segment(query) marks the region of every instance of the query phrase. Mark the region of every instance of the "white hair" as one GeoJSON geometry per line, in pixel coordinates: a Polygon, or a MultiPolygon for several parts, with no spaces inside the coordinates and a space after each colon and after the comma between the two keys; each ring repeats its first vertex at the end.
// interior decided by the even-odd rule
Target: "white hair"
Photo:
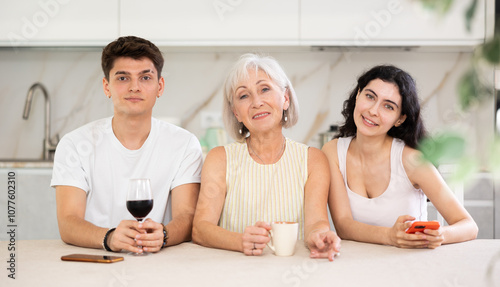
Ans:
{"type": "Polygon", "coordinates": [[[223,115],[224,124],[229,135],[239,142],[243,141],[246,137],[248,130],[243,124],[238,121],[233,112],[233,97],[237,87],[240,82],[249,78],[249,71],[254,70],[256,74],[260,71],[264,71],[272,81],[284,91],[288,90],[289,99],[290,103],[288,109],[284,112],[287,116],[287,121],[282,120],[282,127],[287,128],[294,126],[298,119],[299,110],[298,103],[294,89],[290,81],[282,68],[274,58],[266,56],[249,53],[241,56],[235,64],[226,79],[224,84],[223,115]],[[240,128],[242,131],[240,134],[240,128]]]}

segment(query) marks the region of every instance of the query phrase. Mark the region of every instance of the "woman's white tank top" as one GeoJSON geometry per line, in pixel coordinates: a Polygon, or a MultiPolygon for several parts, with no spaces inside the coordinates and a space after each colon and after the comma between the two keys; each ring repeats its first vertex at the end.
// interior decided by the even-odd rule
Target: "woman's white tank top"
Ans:
{"type": "Polygon", "coordinates": [[[337,147],[339,164],[340,171],[343,177],[346,189],[348,194],[352,215],[354,220],[371,225],[379,226],[392,227],[400,215],[410,215],[421,221],[427,221],[427,198],[421,189],[414,188],[405,171],[402,160],[402,155],[405,144],[402,140],[394,138],[391,147],[391,171],[390,182],[386,190],[380,196],[373,198],[368,198],[360,195],[352,191],[349,187],[346,174],[346,159],[347,153],[352,137],[338,139],[337,147]]]}

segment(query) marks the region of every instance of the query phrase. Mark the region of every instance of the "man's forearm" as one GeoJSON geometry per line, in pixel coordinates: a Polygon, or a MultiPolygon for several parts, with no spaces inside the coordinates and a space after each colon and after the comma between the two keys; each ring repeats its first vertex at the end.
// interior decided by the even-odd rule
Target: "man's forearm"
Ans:
{"type": "Polygon", "coordinates": [[[190,241],[191,239],[192,225],[194,214],[185,214],[172,219],[166,226],[167,231],[168,229],[168,235],[167,246],[179,244],[183,242],[190,241]]]}
{"type": "Polygon", "coordinates": [[[64,242],[69,244],[83,247],[96,248],[102,248],[103,239],[108,229],[95,226],[95,225],[83,219],[79,218],[75,216],[68,216],[63,220],[59,222],[59,229],[61,238],[64,242]]]}

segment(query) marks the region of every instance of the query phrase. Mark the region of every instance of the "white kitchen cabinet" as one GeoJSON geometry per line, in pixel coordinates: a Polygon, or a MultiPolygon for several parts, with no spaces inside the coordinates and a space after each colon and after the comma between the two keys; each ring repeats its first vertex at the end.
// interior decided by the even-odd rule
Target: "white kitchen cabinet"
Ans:
{"type": "Polygon", "coordinates": [[[118,0],[108,0],[104,1],[94,0],[79,1],[69,0],[42,0],[36,1],[22,0],[20,1],[3,1],[0,11],[0,45],[12,47],[33,46],[89,46],[104,45],[118,37],[118,0]]]}
{"type": "Polygon", "coordinates": [[[198,45],[221,46],[231,45],[238,46],[273,45],[297,45],[299,37],[299,0],[254,0],[250,1],[236,0],[192,0],[188,1],[168,0],[145,0],[141,1],[129,0],[120,0],[120,35],[134,35],[146,38],[159,45],[193,46],[198,45]]]}
{"type": "MultiPolygon", "coordinates": [[[[5,184],[0,184],[0,211],[2,215],[0,218],[0,223],[3,228],[16,228],[16,240],[60,239],[57,220],[55,188],[50,187],[50,183],[52,175],[52,168],[0,168],[0,181],[5,184]],[[13,184],[7,185],[8,180],[16,182],[13,184]]],[[[10,240],[8,232],[0,232],[0,241],[10,240]]]]}
{"type": "Polygon", "coordinates": [[[362,46],[473,46],[484,42],[487,27],[493,26],[488,19],[493,18],[494,0],[478,0],[478,8],[469,32],[465,27],[465,11],[472,0],[455,0],[451,9],[447,14],[441,16],[432,11],[425,10],[419,0],[404,0],[335,1],[327,0],[185,0],[109,0],[105,1],[91,0],[30,0],[10,1],[0,0],[2,7],[0,11],[0,47],[47,46],[103,46],[122,35],[134,35],[146,38],[161,46],[362,46]]]}
{"type": "Polygon", "coordinates": [[[308,0],[300,2],[301,15],[300,38],[302,45],[360,46],[430,46],[434,45],[451,46],[467,46],[480,44],[485,40],[486,0],[479,0],[477,9],[470,32],[466,30],[465,17],[465,12],[472,0],[455,0],[449,12],[443,15],[425,9],[420,1],[408,0],[386,0],[352,1],[308,0]]]}

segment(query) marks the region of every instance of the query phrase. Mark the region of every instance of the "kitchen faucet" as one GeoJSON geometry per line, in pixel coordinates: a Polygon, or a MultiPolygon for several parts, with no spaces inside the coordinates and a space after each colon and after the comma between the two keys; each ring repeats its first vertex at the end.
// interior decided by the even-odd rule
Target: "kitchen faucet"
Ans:
{"type": "Polygon", "coordinates": [[[51,154],[55,153],[56,146],[59,140],[58,138],[56,143],[52,143],[52,141],[50,138],[50,101],[49,96],[46,89],[42,84],[37,82],[35,83],[29,88],[24,108],[23,119],[27,120],[29,116],[32,101],[35,90],[38,88],[42,90],[45,100],[45,118],[44,133],[43,156],[43,160],[47,160],[51,159],[51,154]]]}

